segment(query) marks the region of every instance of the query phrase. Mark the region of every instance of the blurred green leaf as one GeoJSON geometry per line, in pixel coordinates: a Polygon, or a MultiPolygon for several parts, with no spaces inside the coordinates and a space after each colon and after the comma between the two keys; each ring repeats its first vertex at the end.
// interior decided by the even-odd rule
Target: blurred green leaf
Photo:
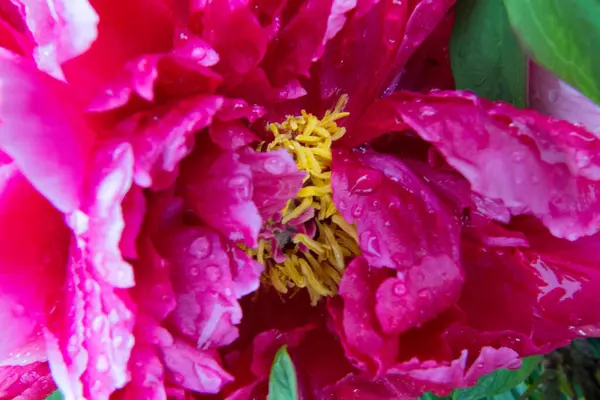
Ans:
{"type": "Polygon", "coordinates": [[[46,398],[46,400],[63,400],[64,398],[62,394],[59,390],[56,390],[55,392],[46,398]]]}
{"type": "Polygon", "coordinates": [[[537,63],[548,69],[600,105],[600,31],[600,2],[596,0],[504,0],[510,22],[521,41],[529,51],[537,63]]]}
{"type": "Polygon", "coordinates": [[[455,13],[455,20],[450,43],[450,53],[451,63],[457,89],[471,90],[480,96],[492,100],[501,100],[522,108],[526,107],[527,79],[527,61],[509,23],[507,14],[502,0],[462,0],[457,2],[455,13]]]}
{"type": "Polygon", "coordinates": [[[269,391],[268,400],[297,400],[298,398],[297,379],[295,369],[292,361],[287,351],[287,346],[283,346],[276,352],[269,379],[269,391]]]}
{"type": "Polygon", "coordinates": [[[509,391],[516,387],[528,377],[539,364],[541,359],[540,357],[530,357],[523,359],[522,367],[517,370],[500,369],[488,375],[481,377],[475,386],[469,388],[454,390],[452,400],[480,400],[489,397],[496,396],[493,398],[498,400],[511,399],[515,399],[514,395],[509,391]]]}

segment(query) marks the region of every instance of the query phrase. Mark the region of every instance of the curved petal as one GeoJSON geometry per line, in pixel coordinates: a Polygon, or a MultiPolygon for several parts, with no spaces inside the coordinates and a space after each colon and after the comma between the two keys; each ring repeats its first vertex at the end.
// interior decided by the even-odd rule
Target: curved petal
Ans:
{"type": "Polygon", "coordinates": [[[366,260],[373,266],[394,268],[398,270],[404,270],[419,265],[425,256],[445,255],[454,260],[458,260],[458,233],[456,221],[439,200],[417,176],[399,160],[391,156],[376,153],[372,151],[348,153],[342,150],[334,154],[332,180],[333,197],[338,210],[349,223],[356,221],[359,244],[366,260]]]}
{"type": "Polygon", "coordinates": [[[45,332],[49,361],[53,376],[62,393],[68,398],[107,399],[114,390],[124,387],[129,379],[128,363],[134,340],[132,333],[134,323],[133,316],[127,296],[96,278],[95,266],[91,264],[90,255],[80,249],[74,241],[72,245],[67,279],[63,297],[50,317],[45,332]]]}
{"type": "Polygon", "coordinates": [[[0,52],[0,91],[1,95],[0,108],[0,149],[9,155],[32,184],[60,210],[67,213],[78,208],[81,200],[81,188],[85,166],[95,136],[86,126],[81,116],[68,97],[65,87],[37,69],[35,65],[27,60],[0,52]]]}
{"type": "Polygon", "coordinates": [[[167,346],[162,349],[164,362],[168,370],[167,375],[173,382],[182,387],[200,393],[218,393],[225,384],[233,380],[233,377],[229,374],[220,366],[216,354],[199,350],[195,347],[188,344],[183,341],[176,340],[172,346],[167,346]]]}
{"type": "Polygon", "coordinates": [[[69,231],[63,221],[62,215],[43,198],[18,171],[15,164],[0,165],[0,240],[2,244],[0,252],[0,318],[7,323],[0,338],[0,365],[15,364],[25,364],[45,359],[43,339],[39,334],[39,325],[44,323],[48,305],[53,303],[58,296],[64,277],[64,270],[68,257],[69,231]]]}
{"type": "Polygon", "coordinates": [[[339,34],[329,42],[319,64],[320,95],[323,100],[335,103],[337,97],[341,94],[340,89],[350,97],[346,109],[354,116],[358,116],[371,101],[380,94],[383,89],[383,81],[387,76],[392,63],[401,44],[408,16],[408,2],[404,1],[400,2],[360,0],[357,6],[357,12],[347,21],[345,26],[339,34]]]}
{"type": "Polygon", "coordinates": [[[45,399],[56,390],[56,385],[53,380],[47,363],[40,363],[38,362],[23,366],[13,367],[0,367],[0,398],[6,399],[23,400],[34,400],[45,399]]]}
{"type": "Polygon", "coordinates": [[[242,312],[233,289],[234,285],[231,274],[229,257],[222,244],[221,239],[217,233],[205,227],[180,227],[163,232],[160,232],[156,243],[160,252],[170,263],[171,279],[176,299],[176,306],[169,318],[174,327],[184,336],[194,341],[200,349],[214,348],[230,344],[239,335],[236,326],[241,320],[242,312]]]}
{"type": "Polygon", "coordinates": [[[225,74],[244,74],[255,68],[264,57],[269,39],[268,30],[263,28],[253,10],[253,5],[247,0],[218,0],[207,3],[203,10],[202,29],[202,37],[212,45],[220,56],[220,62],[218,66],[225,74]]]}
{"type": "Polygon", "coordinates": [[[270,45],[263,64],[272,80],[277,86],[281,86],[290,80],[309,76],[309,70],[312,64],[320,58],[324,51],[326,43],[340,31],[346,22],[346,14],[356,6],[357,0],[310,0],[302,3],[289,21],[278,33],[277,38],[270,45]]]}
{"type": "Polygon", "coordinates": [[[298,170],[294,160],[287,150],[278,150],[265,153],[256,152],[248,148],[247,150],[240,153],[240,161],[244,163],[250,167],[253,180],[254,191],[253,192],[253,200],[264,220],[267,220],[283,209],[289,200],[294,198],[298,192],[302,187],[306,173],[298,170]]]}
{"type": "MultiPolygon", "coordinates": [[[[64,64],[63,69],[65,76],[71,87],[84,104],[87,104],[104,89],[117,89],[106,85],[115,80],[129,61],[140,60],[141,56],[170,50],[173,45],[174,30],[171,13],[162,0],[125,0],[118,2],[107,0],[92,0],[91,3],[99,17],[98,32],[97,38],[86,52],[64,64]]],[[[133,68],[133,77],[141,77],[148,69],[142,70],[140,75],[133,68]]],[[[136,80],[143,85],[147,80],[136,80]]],[[[136,88],[135,78],[132,87],[136,88]]],[[[137,64],[133,61],[132,67],[137,64]]],[[[127,81],[121,81],[128,85],[127,81]]]]}
{"type": "Polygon", "coordinates": [[[37,63],[40,69],[60,79],[63,75],[60,65],[66,61],[76,57],[88,50],[97,37],[99,16],[87,0],[50,0],[41,2],[34,0],[16,0],[23,13],[28,27],[37,44],[34,54],[37,63]]]}
{"type": "Polygon", "coordinates": [[[136,242],[138,238],[146,212],[146,202],[141,187],[133,185],[125,197],[122,202],[122,208],[124,225],[119,245],[123,258],[135,259],[139,256],[136,248],[136,242]]]}
{"type": "Polygon", "coordinates": [[[90,171],[86,184],[87,195],[81,209],[68,216],[68,222],[79,240],[79,246],[89,252],[90,261],[95,268],[100,278],[115,287],[124,288],[132,287],[134,283],[133,271],[130,265],[124,261],[120,249],[120,243],[124,227],[122,203],[132,184],[133,166],[133,152],[130,145],[126,143],[107,143],[96,148],[96,154],[90,166],[90,171]]]}
{"type": "Polygon", "coordinates": [[[600,186],[597,182],[600,177],[600,139],[584,129],[564,121],[558,121],[529,110],[519,110],[504,103],[492,103],[465,92],[439,92],[423,95],[405,92],[396,94],[382,102],[388,103],[386,110],[397,109],[385,118],[395,119],[399,117],[413,128],[421,137],[435,145],[451,165],[464,175],[470,182],[473,190],[487,197],[503,201],[513,215],[532,214],[540,218],[554,235],[572,240],[579,237],[596,233],[600,227],[600,209],[596,199],[600,186]]]}
{"type": "Polygon", "coordinates": [[[120,398],[124,400],[134,400],[138,399],[153,400],[167,400],[167,397],[164,385],[164,367],[158,351],[154,346],[146,344],[136,344],[132,351],[130,362],[130,368],[132,376],[131,381],[126,387],[120,398]]]}
{"type": "Polygon", "coordinates": [[[539,66],[532,62],[529,68],[529,99],[531,108],[536,110],[543,114],[576,123],[581,123],[589,130],[600,136],[600,107],[569,85],[561,80],[549,71],[539,66]]]}
{"type": "Polygon", "coordinates": [[[132,144],[135,157],[135,163],[134,180],[139,186],[160,189],[168,187],[174,182],[180,161],[191,152],[194,142],[193,133],[211,124],[213,117],[222,105],[222,99],[218,96],[196,96],[170,105],[165,107],[139,113],[120,124],[118,131],[132,144]]]}
{"type": "Polygon", "coordinates": [[[242,162],[241,154],[233,152],[221,151],[204,138],[202,142],[198,144],[196,152],[185,160],[182,165],[181,182],[185,200],[201,219],[233,242],[239,242],[251,247],[257,246],[258,237],[263,221],[253,200],[254,190],[252,172],[250,166],[242,162]]]}
{"type": "Polygon", "coordinates": [[[376,374],[383,372],[395,362],[398,354],[398,336],[389,336],[383,333],[380,326],[375,313],[377,288],[391,275],[388,269],[371,269],[364,258],[359,257],[351,262],[344,273],[339,289],[339,294],[344,299],[341,327],[342,340],[347,356],[356,362],[360,367],[376,374]]]}

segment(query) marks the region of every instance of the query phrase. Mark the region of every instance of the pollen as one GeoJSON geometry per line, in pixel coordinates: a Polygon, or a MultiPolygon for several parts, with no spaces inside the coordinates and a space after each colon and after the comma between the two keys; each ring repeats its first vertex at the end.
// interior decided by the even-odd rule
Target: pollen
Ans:
{"type": "Polygon", "coordinates": [[[338,126],[337,121],[350,114],[343,111],[348,96],[342,96],[333,110],[328,110],[321,119],[303,110],[299,116],[288,116],[283,123],[270,123],[268,128],[274,139],[268,143],[261,143],[258,147],[259,151],[287,150],[294,158],[298,169],[307,172],[303,185],[296,198],[289,201],[279,215],[266,222],[260,235],[258,248],[246,249],[247,253],[266,267],[262,281],[284,294],[294,294],[300,290],[307,290],[314,306],[322,297],[335,295],[348,259],[360,254],[355,226],[345,221],[338,211],[333,201],[331,183],[332,143],[345,135],[345,128],[338,126]]]}

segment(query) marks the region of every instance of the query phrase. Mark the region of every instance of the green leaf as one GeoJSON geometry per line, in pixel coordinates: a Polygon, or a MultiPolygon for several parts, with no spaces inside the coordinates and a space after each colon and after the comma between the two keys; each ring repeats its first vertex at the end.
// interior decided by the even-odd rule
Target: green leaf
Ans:
{"type": "Polygon", "coordinates": [[[59,390],[56,390],[56,391],[46,398],[46,400],[63,400],[64,398],[62,394],[59,390]]]}
{"type": "Polygon", "coordinates": [[[455,13],[455,20],[450,43],[450,53],[451,63],[457,89],[471,90],[481,97],[496,101],[501,100],[522,108],[526,107],[527,91],[527,62],[516,37],[511,28],[502,0],[462,0],[457,3],[455,13]]]}
{"type": "Polygon", "coordinates": [[[517,370],[500,369],[488,375],[481,377],[475,386],[469,388],[454,390],[452,400],[479,400],[487,397],[500,396],[498,399],[507,399],[515,397],[508,391],[516,387],[530,375],[540,362],[541,357],[529,357],[524,359],[521,368],[517,370]]]}
{"type": "Polygon", "coordinates": [[[268,400],[297,400],[298,396],[297,381],[295,369],[292,361],[287,351],[287,346],[283,346],[276,352],[269,379],[269,391],[268,400]]]}
{"type": "Polygon", "coordinates": [[[529,51],[536,62],[551,71],[563,80],[577,88],[581,92],[595,102],[600,104],[600,29],[600,2],[596,0],[504,0],[510,22],[521,41],[529,51]]]}

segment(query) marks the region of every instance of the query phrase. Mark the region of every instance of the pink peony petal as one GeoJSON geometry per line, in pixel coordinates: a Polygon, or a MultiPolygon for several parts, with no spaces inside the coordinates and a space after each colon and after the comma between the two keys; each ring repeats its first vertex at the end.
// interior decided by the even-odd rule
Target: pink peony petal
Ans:
{"type": "Polygon", "coordinates": [[[43,198],[19,172],[13,163],[0,165],[0,278],[0,317],[6,325],[0,339],[0,365],[25,364],[45,359],[45,353],[39,325],[44,323],[48,305],[53,303],[59,295],[61,285],[64,279],[64,266],[67,262],[68,256],[67,249],[70,235],[61,215],[47,200],[43,198]]]}
{"type": "Polygon", "coordinates": [[[200,349],[215,348],[229,344],[239,336],[236,326],[240,322],[242,314],[233,289],[233,284],[228,256],[217,233],[207,228],[182,227],[161,233],[157,243],[160,252],[170,263],[171,279],[176,298],[176,306],[170,317],[171,322],[181,334],[195,342],[200,349]]]}
{"type": "Polygon", "coordinates": [[[130,265],[123,260],[119,246],[124,227],[124,220],[121,204],[131,186],[133,170],[133,152],[128,143],[108,143],[97,148],[95,158],[90,166],[91,171],[87,182],[86,189],[88,194],[81,210],[76,211],[67,217],[71,227],[78,238],[78,246],[87,253],[100,278],[115,287],[124,288],[132,287],[134,283],[133,271],[130,265]]]}
{"type": "Polygon", "coordinates": [[[196,392],[205,393],[218,393],[225,384],[233,380],[233,376],[229,375],[220,365],[214,353],[202,351],[182,341],[175,341],[174,345],[163,348],[163,358],[168,371],[169,378],[178,385],[182,387],[196,392]]]}
{"type": "Polygon", "coordinates": [[[378,374],[384,371],[394,363],[398,353],[398,342],[397,337],[384,335],[375,314],[376,301],[376,292],[378,288],[390,275],[387,270],[370,268],[366,260],[361,256],[352,261],[346,270],[339,288],[339,294],[344,299],[342,328],[343,340],[348,358],[352,359],[362,368],[378,374]]]}
{"type": "Polygon", "coordinates": [[[79,207],[84,168],[94,137],[93,133],[89,130],[68,97],[66,87],[39,71],[33,63],[3,51],[0,55],[0,74],[3,78],[1,88],[3,101],[0,101],[0,149],[9,155],[29,181],[62,212],[69,212],[79,207]]]}
{"type": "Polygon", "coordinates": [[[243,163],[239,153],[222,151],[218,149],[207,140],[203,140],[197,147],[198,151],[185,160],[182,169],[181,180],[184,185],[184,197],[189,205],[202,220],[233,242],[239,242],[251,247],[256,246],[260,229],[263,221],[253,200],[254,193],[252,171],[249,165],[243,163]],[[211,197],[205,194],[211,192],[211,197]]]}
{"type": "Polygon", "coordinates": [[[91,3],[99,17],[98,32],[97,38],[86,52],[64,64],[63,68],[66,78],[77,97],[86,105],[95,100],[96,106],[102,102],[95,98],[110,88],[117,97],[124,95],[124,91],[132,90],[136,92],[147,93],[151,85],[151,77],[154,72],[150,62],[144,66],[145,61],[151,61],[152,57],[148,58],[142,57],[171,50],[174,36],[173,16],[162,0],[125,0],[118,2],[103,0],[92,0],[91,3]]]}
{"type": "Polygon", "coordinates": [[[286,205],[288,200],[293,199],[301,188],[306,174],[304,171],[298,171],[293,158],[287,150],[279,150],[266,153],[260,153],[248,149],[240,154],[240,161],[244,163],[250,167],[254,186],[253,199],[262,217],[266,220],[282,210],[286,205]]]}
{"type": "Polygon", "coordinates": [[[140,187],[151,187],[158,189],[170,186],[175,180],[179,162],[191,152],[194,143],[193,134],[198,130],[210,125],[213,117],[222,104],[222,99],[217,96],[198,96],[193,98],[180,101],[165,108],[142,112],[121,123],[119,129],[120,133],[132,143],[135,157],[135,167],[134,180],[140,187]]]}
{"type": "Polygon", "coordinates": [[[132,352],[130,361],[131,381],[127,386],[120,398],[124,400],[134,400],[138,399],[153,400],[167,400],[167,397],[164,385],[164,367],[158,351],[154,346],[145,344],[136,344],[132,352]]]}
{"type": "Polygon", "coordinates": [[[56,385],[53,380],[47,363],[32,363],[24,366],[12,367],[0,367],[0,398],[4,399],[21,400],[37,400],[46,398],[56,390],[56,385]]]}
{"type": "Polygon", "coordinates": [[[425,257],[447,256],[452,260],[458,260],[458,234],[456,222],[440,201],[418,177],[398,159],[371,151],[351,153],[339,151],[334,155],[333,165],[332,184],[334,202],[342,215],[348,222],[356,222],[359,243],[364,257],[372,266],[393,268],[402,271],[419,265],[425,257]]]}
{"type": "Polygon", "coordinates": [[[119,247],[124,258],[135,259],[138,257],[136,246],[137,237],[140,232],[146,210],[146,202],[141,187],[133,185],[125,197],[122,203],[124,226],[119,247]]]}
{"type": "Polygon", "coordinates": [[[225,121],[215,120],[211,125],[209,129],[210,137],[214,143],[224,150],[234,151],[249,145],[254,142],[258,142],[259,138],[247,127],[240,121],[225,121]]]}
{"type": "Polygon", "coordinates": [[[236,246],[229,246],[226,250],[229,255],[233,289],[236,298],[240,298],[255,291],[259,288],[260,278],[264,268],[264,266],[255,260],[246,255],[246,253],[236,246]]]}
{"type": "Polygon", "coordinates": [[[460,295],[464,278],[462,270],[449,256],[442,255],[437,257],[430,256],[423,258],[421,264],[412,268],[405,274],[399,272],[398,277],[387,279],[377,290],[375,311],[385,333],[400,333],[414,327],[418,327],[432,319],[455,303],[460,295]]]}
{"type": "Polygon", "coordinates": [[[136,285],[132,290],[132,295],[139,308],[158,321],[164,320],[176,307],[175,295],[171,283],[169,265],[167,261],[158,254],[153,244],[144,233],[138,242],[138,247],[140,256],[134,265],[136,276],[136,285]]]}
{"type": "Polygon", "coordinates": [[[590,131],[600,136],[600,107],[569,85],[558,78],[549,71],[531,62],[529,70],[529,98],[531,107],[543,114],[572,122],[582,124],[590,131]]]}
{"type": "Polygon", "coordinates": [[[345,26],[339,34],[328,43],[327,50],[322,56],[320,64],[320,90],[321,98],[335,102],[335,98],[340,95],[340,87],[349,97],[349,102],[346,108],[353,115],[358,116],[363,110],[382,90],[385,78],[401,44],[406,22],[408,17],[408,1],[398,2],[380,1],[372,6],[372,1],[358,1],[357,12],[347,21],[345,26]]]}
{"type": "Polygon", "coordinates": [[[71,249],[71,261],[68,267],[68,275],[63,297],[50,317],[45,332],[49,361],[53,376],[62,393],[68,398],[107,399],[114,390],[123,387],[129,379],[127,365],[134,339],[131,333],[133,328],[133,316],[125,294],[96,279],[96,269],[90,262],[90,256],[74,242],[71,249]]]}
{"type": "Polygon", "coordinates": [[[352,10],[356,5],[356,0],[309,0],[300,5],[298,9],[288,23],[278,32],[277,39],[271,43],[263,64],[272,80],[277,86],[281,86],[290,80],[309,76],[309,70],[312,64],[322,56],[326,43],[340,31],[346,22],[346,13],[352,10]]]}
{"type": "Polygon", "coordinates": [[[201,75],[210,66],[214,65],[218,60],[218,55],[209,45],[200,39],[189,36],[181,31],[176,37],[175,49],[170,52],[155,54],[145,54],[127,61],[114,77],[105,83],[94,95],[87,107],[88,111],[98,112],[105,111],[120,107],[128,103],[134,93],[140,98],[150,102],[154,101],[155,90],[161,94],[161,86],[165,77],[160,74],[167,75],[169,64],[173,69],[176,65],[182,70],[186,70],[193,75],[194,71],[201,75]]]}
{"type": "Polygon", "coordinates": [[[263,29],[253,11],[253,5],[247,0],[235,0],[229,1],[219,0],[208,3],[203,11],[202,30],[202,35],[215,49],[220,56],[219,68],[226,73],[245,74],[257,66],[264,56],[268,41],[267,30],[263,29]]]}
{"type": "Polygon", "coordinates": [[[389,73],[384,84],[388,85],[383,92],[390,95],[395,89],[399,77],[398,73],[406,64],[409,59],[435,29],[440,25],[447,13],[453,6],[456,0],[439,0],[435,1],[425,0],[418,0],[407,21],[402,43],[390,68],[389,73]]]}
{"type": "Polygon", "coordinates": [[[423,392],[411,383],[393,376],[384,376],[377,379],[368,379],[357,374],[353,373],[348,375],[330,387],[326,388],[321,397],[317,397],[317,400],[344,399],[363,400],[417,400],[423,392]]]}
{"type": "Polygon", "coordinates": [[[36,44],[25,23],[22,13],[22,7],[16,2],[4,2],[0,7],[0,47],[4,48],[21,55],[30,57],[33,53],[36,44]]]}
{"type": "Polygon", "coordinates": [[[209,134],[212,141],[224,150],[237,150],[259,140],[255,133],[250,130],[246,124],[238,119],[245,119],[251,123],[264,115],[264,109],[257,106],[249,106],[244,100],[225,98],[222,105],[217,114],[217,118],[211,125],[209,129],[209,134]]]}
{"type": "MultiPolygon", "coordinates": [[[[393,107],[396,111],[382,118],[401,118],[413,128],[421,137],[435,145],[453,167],[463,174],[470,182],[474,191],[493,199],[503,201],[513,215],[530,214],[538,216],[554,235],[572,240],[598,232],[600,216],[594,194],[599,190],[595,180],[600,178],[599,157],[600,140],[584,129],[564,121],[557,121],[530,110],[518,110],[506,104],[489,102],[464,92],[441,92],[424,95],[405,92],[397,94],[380,102],[387,103],[386,114],[393,107]]],[[[380,104],[374,103],[373,110],[378,108],[380,104]]]]}
{"type": "MultiPolygon", "coordinates": [[[[470,325],[479,332],[495,332],[495,343],[517,349],[521,355],[545,352],[565,344],[577,336],[586,336],[588,326],[599,326],[598,301],[594,293],[600,275],[595,269],[594,255],[599,237],[588,238],[573,242],[556,239],[546,232],[527,237],[533,247],[529,249],[518,250],[504,249],[489,249],[474,245],[465,246],[462,254],[467,278],[461,298],[458,304],[468,317],[470,325]],[[488,301],[493,301],[493,309],[481,305],[488,301]],[[586,260],[576,254],[589,254],[586,260]]],[[[473,333],[465,333],[464,340],[474,342],[473,333]]],[[[492,342],[491,338],[481,337],[488,343],[492,342]]]]}
{"type": "Polygon", "coordinates": [[[250,105],[245,101],[240,99],[224,98],[223,105],[219,110],[217,114],[218,119],[224,121],[230,121],[245,118],[251,123],[264,116],[265,111],[262,107],[254,105],[250,105]]]}
{"type": "Polygon", "coordinates": [[[60,65],[65,62],[78,56],[88,50],[98,35],[98,28],[99,16],[87,0],[51,0],[40,2],[33,0],[15,0],[16,3],[21,9],[28,27],[37,44],[34,54],[35,59],[40,69],[60,79],[63,75],[60,65]]]}

